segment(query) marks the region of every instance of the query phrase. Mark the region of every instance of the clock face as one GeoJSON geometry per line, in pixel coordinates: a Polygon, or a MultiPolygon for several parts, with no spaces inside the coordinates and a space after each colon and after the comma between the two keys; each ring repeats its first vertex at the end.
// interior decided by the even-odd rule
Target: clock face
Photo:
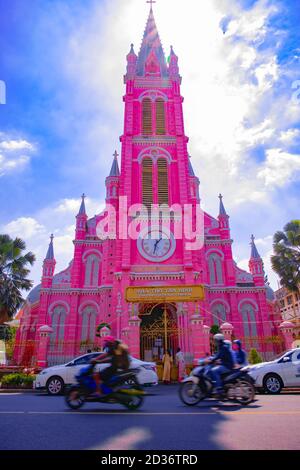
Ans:
{"type": "Polygon", "coordinates": [[[172,256],[174,252],[176,247],[176,243],[175,239],[173,235],[169,230],[164,228],[160,229],[153,229],[147,228],[142,231],[138,239],[137,245],[140,254],[146,259],[150,261],[157,262],[161,262],[166,260],[172,256]]]}

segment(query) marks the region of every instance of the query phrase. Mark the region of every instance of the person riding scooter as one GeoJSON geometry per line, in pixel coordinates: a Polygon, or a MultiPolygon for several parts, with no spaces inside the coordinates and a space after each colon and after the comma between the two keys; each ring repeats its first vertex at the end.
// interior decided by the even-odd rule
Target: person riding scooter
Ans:
{"type": "Polygon", "coordinates": [[[233,346],[235,361],[239,367],[244,367],[248,365],[247,356],[246,352],[242,349],[242,344],[240,340],[234,340],[233,342],[233,346]]]}
{"type": "Polygon", "coordinates": [[[90,362],[93,364],[110,363],[111,365],[100,372],[94,371],[93,377],[95,381],[96,385],[96,394],[101,396],[102,392],[101,387],[102,383],[108,382],[111,377],[117,373],[118,369],[128,370],[130,361],[129,360],[128,349],[127,345],[116,339],[112,336],[104,337],[103,344],[104,354],[102,353],[97,357],[90,362]]]}
{"type": "Polygon", "coordinates": [[[234,369],[234,363],[232,354],[228,346],[225,342],[225,337],[221,334],[215,334],[214,338],[217,348],[217,353],[206,362],[213,363],[217,362],[221,364],[212,367],[208,373],[214,382],[215,384],[216,393],[222,397],[223,391],[223,387],[222,374],[229,372],[234,369]]]}

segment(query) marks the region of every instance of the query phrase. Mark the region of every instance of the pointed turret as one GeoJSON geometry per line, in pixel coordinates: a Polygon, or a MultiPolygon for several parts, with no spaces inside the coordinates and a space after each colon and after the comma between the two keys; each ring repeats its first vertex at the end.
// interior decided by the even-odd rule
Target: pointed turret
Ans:
{"type": "Polygon", "coordinates": [[[133,44],[131,44],[131,46],[129,54],[127,56],[127,72],[125,77],[125,82],[134,78],[136,73],[137,56],[135,53],[133,44]]]}
{"type": "Polygon", "coordinates": [[[82,199],[78,215],[86,215],[85,200],[86,197],[84,193],[82,196],[82,199]]]}
{"type": "Polygon", "coordinates": [[[47,252],[46,257],[45,259],[48,260],[53,260],[54,258],[54,251],[53,242],[54,236],[55,235],[51,234],[50,239],[50,241],[47,252]]]}
{"type": "Polygon", "coordinates": [[[81,203],[79,211],[76,217],[76,231],[75,236],[76,240],[81,240],[85,238],[86,230],[86,223],[88,218],[86,213],[85,202],[85,198],[86,198],[85,194],[83,194],[81,203]]]}
{"type": "Polygon", "coordinates": [[[250,242],[251,248],[251,259],[261,259],[261,258],[259,254],[255,243],[255,238],[253,234],[251,237],[251,244],[250,242]]]}
{"type": "Polygon", "coordinates": [[[137,61],[137,75],[140,76],[150,75],[154,75],[168,76],[168,70],[166,61],[163,49],[153,14],[152,5],[151,6],[146,26],[140,50],[137,61]]]}
{"type": "Polygon", "coordinates": [[[173,46],[171,46],[170,55],[168,60],[169,64],[169,75],[172,81],[173,80],[179,80],[181,83],[181,78],[179,74],[178,58],[173,49],[173,46]]]}
{"type": "Polygon", "coordinates": [[[264,280],[265,278],[263,262],[261,257],[258,252],[255,242],[255,238],[252,234],[250,243],[251,249],[251,253],[249,263],[249,268],[254,280],[255,285],[260,286],[264,286],[264,280]]]}
{"type": "Polygon", "coordinates": [[[118,162],[118,154],[116,150],[113,155],[114,159],[111,168],[109,176],[106,179],[106,201],[110,203],[114,202],[110,200],[117,200],[119,195],[119,182],[120,172],[118,162]]]}
{"type": "Polygon", "coordinates": [[[219,213],[218,218],[219,222],[219,226],[221,233],[222,238],[227,239],[231,238],[230,237],[229,217],[227,213],[226,212],[223,202],[223,197],[220,193],[219,198],[220,201],[219,206],[219,213]]]}
{"type": "Polygon", "coordinates": [[[109,177],[119,177],[120,175],[119,167],[118,162],[118,154],[116,150],[114,154],[113,153],[114,158],[111,169],[109,177]]]}
{"type": "Polygon", "coordinates": [[[53,242],[54,237],[52,233],[50,237],[50,242],[48,248],[46,256],[43,263],[42,283],[42,287],[46,288],[51,287],[52,283],[52,279],[53,279],[56,262],[54,255],[54,251],[53,242]]]}

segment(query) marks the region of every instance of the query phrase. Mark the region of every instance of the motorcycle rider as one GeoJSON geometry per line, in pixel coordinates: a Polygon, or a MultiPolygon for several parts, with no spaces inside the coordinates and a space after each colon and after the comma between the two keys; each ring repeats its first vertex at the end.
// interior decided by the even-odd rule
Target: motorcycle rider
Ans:
{"type": "Polygon", "coordinates": [[[234,340],[233,345],[233,350],[236,364],[240,367],[245,367],[247,364],[248,366],[247,356],[246,352],[242,349],[242,344],[240,340],[234,340]]]}
{"type": "Polygon", "coordinates": [[[94,365],[104,363],[110,363],[110,366],[101,371],[101,373],[94,370],[93,377],[95,381],[96,385],[96,395],[101,397],[102,393],[101,387],[102,383],[108,382],[111,377],[117,373],[118,369],[127,370],[129,369],[129,358],[128,349],[127,345],[116,339],[112,336],[105,336],[103,342],[103,348],[105,352],[104,354],[102,353],[97,357],[90,362],[94,365]]]}
{"type": "Polygon", "coordinates": [[[218,334],[214,335],[214,339],[217,347],[217,353],[209,359],[209,363],[220,362],[220,364],[212,367],[208,373],[215,383],[215,387],[217,395],[222,396],[223,392],[223,387],[222,374],[229,372],[234,369],[234,362],[232,353],[225,342],[224,334],[218,334]]]}

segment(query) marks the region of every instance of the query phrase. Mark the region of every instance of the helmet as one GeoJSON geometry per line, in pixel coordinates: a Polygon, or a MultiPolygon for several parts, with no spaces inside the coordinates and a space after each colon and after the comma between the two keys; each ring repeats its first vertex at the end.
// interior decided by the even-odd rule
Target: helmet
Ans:
{"type": "Polygon", "coordinates": [[[239,345],[237,346],[241,346],[241,341],[239,340],[234,340],[233,343],[239,345]]]}
{"type": "Polygon", "coordinates": [[[230,340],[226,340],[225,339],[224,344],[228,349],[231,349],[232,345],[231,341],[230,340]]]}
{"type": "Polygon", "coordinates": [[[225,338],[223,334],[217,333],[219,334],[215,334],[214,336],[214,340],[217,342],[221,342],[224,341],[225,338]]]}

